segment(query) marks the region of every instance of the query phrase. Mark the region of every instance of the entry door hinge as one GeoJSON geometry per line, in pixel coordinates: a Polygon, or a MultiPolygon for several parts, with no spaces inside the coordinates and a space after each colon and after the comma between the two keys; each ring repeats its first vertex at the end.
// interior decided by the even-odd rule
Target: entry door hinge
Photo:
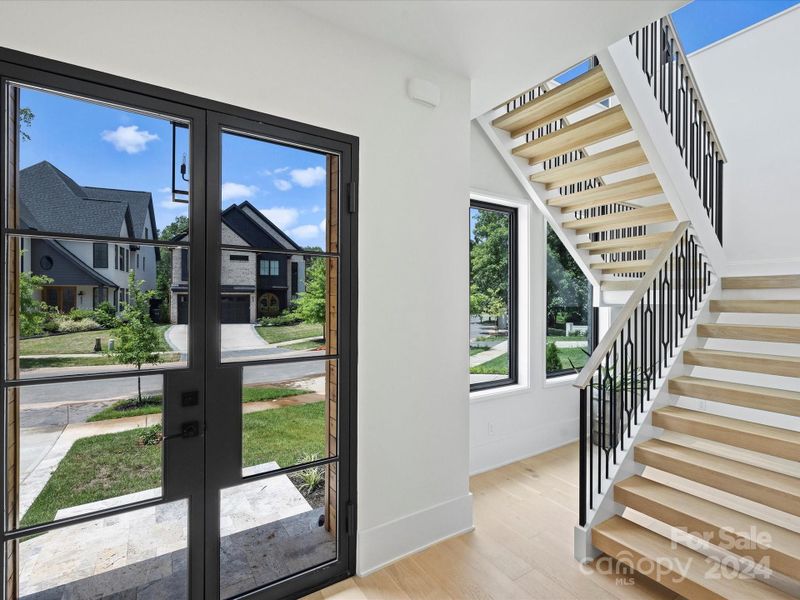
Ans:
{"type": "Polygon", "coordinates": [[[354,506],[352,502],[348,501],[346,504],[345,519],[345,533],[348,534],[353,533],[354,524],[355,518],[355,513],[354,506]]]}
{"type": "Polygon", "coordinates": [[[356,186],[355,182],[348,182],[347,185],[348,209],[349,213],[357,213],[357,203],[356,186]]]}

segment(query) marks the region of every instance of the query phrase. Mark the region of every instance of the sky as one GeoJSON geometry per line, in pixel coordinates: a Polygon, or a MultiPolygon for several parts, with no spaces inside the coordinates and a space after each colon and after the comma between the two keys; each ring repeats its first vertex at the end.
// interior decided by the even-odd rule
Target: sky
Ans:
{"type": "MultiPolygon", "coordinates": [[[[31,137],[21,143],[20,157],[21,169],[46,159],[82,186],[115,188],[150,192],[153,198],[158,228],[162,229],[180,215],[188,215],[188,204],[173,202],[171,193],[172,161],[172,128],[169,120],[23,87],[20,97],[20,105],[31,110],[34,116],[31,126],[23,130],[31,137]]],[[[298,245],[324,247],[325,193],[325,156],[318,153],[225,133],[223,137],[222,182],[222,208],[247,200],[289,235],[298,245]]],[[[176,168],[188,150],[188,130],[179,128],[176,137],[176,168]]],[[[177,187],[186,189],[178,174],[177,187]]]]}

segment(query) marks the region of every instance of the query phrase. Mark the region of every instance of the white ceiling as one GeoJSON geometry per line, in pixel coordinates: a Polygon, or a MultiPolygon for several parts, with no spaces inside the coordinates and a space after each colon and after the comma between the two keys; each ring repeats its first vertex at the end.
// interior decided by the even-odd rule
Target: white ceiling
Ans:
{"type": "Polygon", "coordinates": [[[678,8],[685,0],[402,0],[287,0],[288,4],[341,28],[375,39],[466,76],[472,80],[472,113],[475,117],[514,95],[567,68],[643,25],[678,8]]]}

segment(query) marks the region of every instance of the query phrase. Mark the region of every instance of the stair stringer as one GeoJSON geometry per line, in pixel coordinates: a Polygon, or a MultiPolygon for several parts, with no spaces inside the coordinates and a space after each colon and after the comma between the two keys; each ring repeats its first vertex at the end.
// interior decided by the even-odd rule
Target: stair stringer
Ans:
{"type": "Polygon", "coordinates": [[[530,181],[527,174],[530,170],[527,159],[512,155],[512,151],[516,143],[509,133],[492,127],[492,120],[501,114],[500,110],[495,110],[475,118],[479,125],[538,210],[539,210],[594,288],[596,299],[599,298],[600,280],[600,272],[589,267],[590,261],[590,252],[577,249],[578,237],[574,231],[567,230],[562,227],[562,214],[560,208],[547,206],[546,199],[547,191],[544,184],[530,181]]]}
{"type": "Polygon", "coordinates": [[[689,220],[712,267],[718,277],[726,275],[728,266],[722,246],[706,213],[701,200],[650,87],[633,48],[627,37],[595,54],[623,109],[678,221],[689,220]]]}
{"type": "Polygon", "coordinates": [[[668,379],[688,373],[693,368],[683,364],[683,353],[686,348],[698,347],[697,324],[708,322],[710,318],[710,300],[721,298],[721,278],[716,277],[680,342],[679,350],[656,383],[652,399],[645,403],[645,413],[640,418],[640,423],[631,427],[631,434],[625,438],[626,448],[623,452],[618,447],[617,456],[623,455],[617,465],[612,465],[609,469],[609,476],[602,485],[602,490],[595,509],[587,510],[586,522],[584,526],[576,525],[574,529],[574,558],[583,564],[603,554],[591,544],[591,531],[594,526],[616,515],[621,515],[626,507],[614,501],[613,485],[633,475],[641,475],[644,468],[634,460],[633,446],[664,433],[662,429],[652,425],[652,413],[654,409],[677,404],[679,396],[668,393],[668,379]]]}

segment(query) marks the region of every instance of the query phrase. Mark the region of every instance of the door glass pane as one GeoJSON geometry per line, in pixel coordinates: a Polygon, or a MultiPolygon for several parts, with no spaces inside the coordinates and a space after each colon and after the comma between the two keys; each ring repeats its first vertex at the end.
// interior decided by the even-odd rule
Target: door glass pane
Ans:
{"type": "Polygon", "coordinates": [[[337,435],[338,366],[336,360],[322,360],[244,367],[243,372],[242,405],[242,475],[247,476],[335,456],[337,435]]]}
{"type": "Polygon", "coordinates": [[[302,470],[296,480],[284,474],[256,480],[222,490],[220,494],[220,593],[222,598],[230,598],[336,559],[337,555],[336,466],[334,464],[302,470]]]}
{"type": "MultiPolygon", "coordinates": [[[[143,259],[139,267],[124,271],[114,259],[104,267],[94,267],[98,243],[72,240],[10,237],[7,243],[9,256],[19,256],[19,261],[10,262],[9,280],[18,280],[19,312],[6,320],[20,335],[15,367],[19,369],[20,378],[47,377],[123,370],[186,367],[188,348],[186,325],[188,313],[188,280],[170,275],[180,269],[180,265],[171,264],[172,258],[185,249],[126,244],[126,250],[143,259]]],[[[111,248],[111,259],[118,244],[102,243],[111,248]]]]}
{"type": "Polygon", "coordinates": [[[111,598],[140,598],[179,599],[188,597],[188,554],[187,547],[188,501],[180,500],[65,527],[25,538],[19,544],[19,597],[24,600],[111,598]]]}
{"type": "Polygon", "coordinates": [[[470,384],[476,384],[507,380],[512,377],[510,359],[510,330],[517,325],[511,322],[511,301],[512,277],[510,256],[512,245],[511,214],[508,210],[484,208],[473,206],[470,210],[470,369],[470,384]]]}
{"type": "Polygon", "coordinates": [[[163,453],[161,427],[163,383],[161,375],[27,386],[6,389],[6,399],[8,415],[18,415],[17,425],[8,435],[17,440],[19,451],[18,490],[20,526],[26,527],[161,496],[163,453]]]}
{"type": "Polygon", "coordinates": [[[586,363],[590,354],[589,341],[592,292],[591,285],[552,229],[548,225],[547,232],[547,312],[546,371],[548,376],[572,374],[578,373],[586,363]]]}
{"type": "Polygon", "coordinates": [[[13,86],[18,93],[20,110],[19,187],[17,212],[8,220],[19,228],[58,233],[124,238],[153,239],[168,236],[174,223],[188,223],[188,193],[189,162],[189,129],[185,123],[177,123],[173,144],[173,119],[108,104],[23,86],[13,86]],[[186,164],[185,175],[181,175],[181,164],[186,164]]]}
{"type": "Polygon", "coordinates": [[[338,224],[338,158],[321,152],[276,143],[257,138],[226,132],[222,134],[222,239],[224,244],[242,245],[286,251],[310,250],[335,252],[339,248],[332,247],[336,237],[328,232],[338,224]]]}
{"type": "Polygon", "coordinates": [[[255,252],[249,253],[223,251],[221,255],[222,281],[220,301],[222,362],[233,362],[332,354],[336,353],[338,332],[335,309],[338,286],[338,259],[304,255],[267,255],[255,252]],[[275,277],[258,275],[262,263],[264,269],[280,272],[280,281],[276,284],[275,277]]]}

